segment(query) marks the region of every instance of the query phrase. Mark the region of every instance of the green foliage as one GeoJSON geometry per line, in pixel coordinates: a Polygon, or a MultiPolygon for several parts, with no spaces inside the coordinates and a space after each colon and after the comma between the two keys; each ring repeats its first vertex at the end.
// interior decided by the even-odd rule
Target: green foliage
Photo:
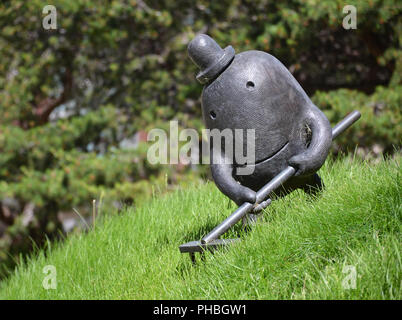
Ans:
{"type": "Polygon", "coordinates": [[[396,299],[401,300],[401,225],[402,213],[400,203],[401,184],[400,155],[394,159],[373,164],[349,158],[333,163],[327,162],[320,172],[327,187],[318,198],[312,198],[299,191],[274,202],[266,210],[263,220],[251,232],[243,233],[239,224],[227,237],[241,236],[243,240],[223,251],[205,254],[205,261],[192,265],[188,256],[179,253],[178,244],[198,239],[227,216],[234,208],[212,183],[202,184],[162,197],[158,197],[136,209],[129,209],[121,215],[113,217],[108,216],[89,233],[74,236],[41,252],[27,263],[20,266],[9,279],[4,281],[0,288],[0,298],[9,299],[396,299]],[[44,276],[43,267],[51,264],[57,269],[57,290],[45,290],[42,286],[44,276]],[[345,289],[342,284],[349,273],[345,266],[354,266],[356,271],[356,288],[345,289]]]}
{"type": "Polygon", "coordinates": [[[402,133],[402,85],[392,87],[388,87],[378,86],[373,94],[369,96],[361,92],[354,90],[342,89],[326,92],[317,92],[314,96],[313,100],[320,109],[324,111],[333,124],[337,123],[348,113],[352,110],[359,110],[362,115],[361,120],[353,126],[347,130],[346,134],[340,136],[335,142],[339,149],[348,150],[353,150],[356,145],[367,150],[371,150],[373,146],[377,146],[382,153],[387,154],[391,154],[396,150],[400,150],[402,133]]]}
{"type": "Polygon", "coordinates": [[[151,166],[146,160],[147,147],[143,138],[133,151],[120,147],[125,140],[143,136],[154,127],[166,128],[169,120],[178,120],[181,128],[202,128],[199,96],[202,89],[195,79],[196,68],[187,57],[186,46],[197,32],[210,33],[223,47],[231,43],[238,52],[250,49],[264,50],[276,56],[287,66],[318,105],[325,110],[333,124],[351,110],[357,108],[364,114],[359,125],[346,133],[339,142],[352,150],[357,142],[366,151],[379,144],[387,154],[400,145],[402,50],[400,2],[390,0],[356,1],[358,30],[346,30],[342,28],[344,1],[276,1],[224,0],[220,1],[118,0],[59,0],[51,2],[57,9],[57,30],[44,30],[42,26],[42,8],[49,3],[43,0],[8,0],[0,2],[0,266],[12,265],[19,254],[45,242],[46,238],[57,237],[60,227],[60,213],[76,207],[86,216],[90,213],[92,200],[104,196],[105,205],[112,212],[117,203],[130,204],[148,199],[155,190],[171,189],[178,181],[194,181],[208,169],[203,167],[194,172],[183,166],[151,166]]]}

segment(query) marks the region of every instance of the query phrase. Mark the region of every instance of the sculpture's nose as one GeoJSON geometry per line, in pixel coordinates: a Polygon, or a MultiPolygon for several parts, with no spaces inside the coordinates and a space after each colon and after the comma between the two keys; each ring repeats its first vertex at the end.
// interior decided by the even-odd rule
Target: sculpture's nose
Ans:
{"type": "Polygon", "coordinates": [[[230,45],[223,50],[210,36],[203,34],[199,34],[188,44],[188,54],[192,61],[200,68],[200,72],[197,76],[197,78],[202,84],[212,80],[230,64],[235,54],[234,50],[230,45]]]}

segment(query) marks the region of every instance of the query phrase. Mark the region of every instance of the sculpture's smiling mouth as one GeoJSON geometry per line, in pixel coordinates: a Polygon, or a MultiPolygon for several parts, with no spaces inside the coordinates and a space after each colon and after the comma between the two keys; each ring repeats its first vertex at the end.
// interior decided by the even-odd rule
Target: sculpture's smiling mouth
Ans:
{"type": "Polygon", "coordinates": [[[267,157],[264,158],[255,162],[256,163],[246,163],[238,166],[243,167],[249,165],[257,165],[265,162],[268,161],[277,155],[287,147],[289,143],[289,141],[287,141],[275,152],[267,157]]]}
{"type": "Polygon", "coordinates": [[[280,153],[280,152],[286,148],[289,143],[289,141],[287,141],[284,145],[275,152],[269,156],[264,158],[260,160],[255,162],[254,164],[256,165],[262,163],[271,159],[276,155],[280,153]]]}

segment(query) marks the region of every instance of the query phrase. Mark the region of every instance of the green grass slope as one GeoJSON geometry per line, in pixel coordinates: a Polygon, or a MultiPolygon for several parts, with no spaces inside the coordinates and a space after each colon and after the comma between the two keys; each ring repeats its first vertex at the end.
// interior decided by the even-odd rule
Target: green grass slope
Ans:
{"type": "Polygon", "coordinates": [[[188,256],[179,253],[178,246],[187,241],[199,239],[227,216],[235,207],[209,182],[156,199],[137,209],[130,209],[118,216],[106,218],[87,234],[73,236],[31,259],[26,265],[22,265],[0,285],[0,298],[7,299],[348,299],[401,299],[401,217],[401,173],[398,158],[374,164],[347,159],[333,163],[329,162],[320,171],[327,187],[320,197],[314,199],[298,191],[285,198],[276,201],[265,211],[264,218],[251,232],[243,233],[239,224],[229,236],[241,236],[243,240],[227,249],[211,254],[206,254],[205,260],[192,265],[188,256]],[[42,269],[47,265],[54,265],[57,271],[57,289],[45,290],[42,285],[45,275],[42,269]],[[356,289],[348,277],[352,276],[356,270],[356,289]],[[353,288],[345,287],[345,282],[353,288]]]}

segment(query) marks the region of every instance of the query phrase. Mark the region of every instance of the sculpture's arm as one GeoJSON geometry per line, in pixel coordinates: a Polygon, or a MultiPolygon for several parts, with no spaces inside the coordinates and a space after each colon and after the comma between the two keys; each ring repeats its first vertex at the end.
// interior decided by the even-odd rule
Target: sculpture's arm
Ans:
{"type": "Polygon", "coordinates": [[[219,190],[231,199],[239,206],[245,202],[249,202],[254,204],[256,200],[256,192],[247,187],[243,186],[233,178],[233,164],[224,163],[224,157],[219,154],[215,154],[215,157],[212,162],[211,167],[212,176],[219,190]]]}
{"type": "Polygon", "coordinates": [[[312,174],[318,170],[323,164],[329,152],[332,140],[332,129],[328,120],[321,110],[320,110],[314,105],[312,103],[307,112],[306,123],[311,129],[312,135],[310,144],[306,151],[300,154],[294,156],[289,160],[289,164],[297,169],[295,176],[312,174]]]}

